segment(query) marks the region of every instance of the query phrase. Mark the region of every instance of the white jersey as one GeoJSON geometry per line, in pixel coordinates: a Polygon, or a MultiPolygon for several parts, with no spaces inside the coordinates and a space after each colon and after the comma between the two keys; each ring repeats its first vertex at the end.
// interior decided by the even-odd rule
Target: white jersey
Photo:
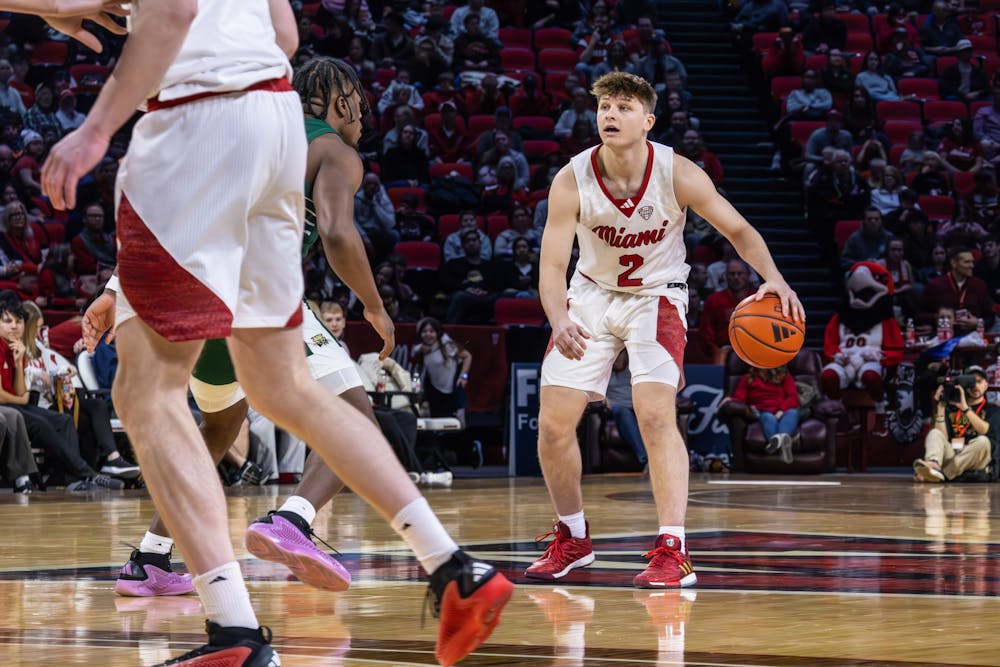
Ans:
{"type": "MultiPolygon", "coordinates": [[[[261,82],[291,76],[292,70],[288,59],[277,44],[267,0],[199,0],[197,14],[176,58],[155,90],[148,97],[158,96],[162,102],[204,93],[239,91],[261,82]]],[[[133,0],[133,12],[141,12],[142,0],[133,0]]]]}
{"type": "Polygon", "coordinates": [[[668,294],[668,290],[686,282],[690,267],[686,263],[686,248],[682,237],[686,213],[678,204],[673,187],[673,148],[647,141],[649,152],[642,184],[637,194],[625,199],[616,199],[608,190],[600,175],[597,164],[598,146],[584,151],[571,159],[579,193],[580,207],[577,233],[580,249],[579,258],[571,284],[576,285],[589,280],[606,289],[640,295],[663,296],[668,294]]]}

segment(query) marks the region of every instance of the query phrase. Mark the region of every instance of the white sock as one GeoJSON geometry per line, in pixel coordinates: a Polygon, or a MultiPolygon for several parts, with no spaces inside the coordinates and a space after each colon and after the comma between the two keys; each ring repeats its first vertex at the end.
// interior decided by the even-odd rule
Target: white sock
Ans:
{"type": "Polygon", "coordinates": [[[145,553],[163,554],[164,555],[170,554],[174,542],[172,538],[158,535],[147,530],[142,540],[139,547],[140,552],[145,553]]]}
{"type": "Polygon", "coordinates": [[[238,563],[232,561],[195,577],[193,581],[205,610],[207,619],[224,627],[242,627],[255,629],[259,627],[238,563]]]}
{"type": "Polygon", "coordinates": [[[300,496],[293,496],[288,498],[278,511],[286,511],[294,513],[302,517],[311,526],[316,516],[317,511],[313,505],[306,499],[300,496]]]}
{"type": "Polygon", "coordinates": [[[18,477],[14,480],[14,487],[26,485],[30,481],[30,477],[27,475],[23,475],[18,477]]]}
{"type": "Polygon", "coordinates": [[[682,552],[685,548],[685,530],[683,526],[660,526],[659,529],[658,535],[668,534],[679,539],[680,541],[680,549],[682,552]]]}
{"type": "Polygon", "coordinates": [[[428,575],[432,573],[449,560],[454,553],[459,550],[458,546],[446,531],[430,507],[426,499],[420,496],[408,504],[392,519],[391,526],[410,547],[428,575]]]}
{"type": "Polygon", "coordinates": [[[559,521],[563,523],[569,528],[572,537],[577,538],[585,538],[587,532],[584,511],[565,516],[558,515],[559,521]]]}

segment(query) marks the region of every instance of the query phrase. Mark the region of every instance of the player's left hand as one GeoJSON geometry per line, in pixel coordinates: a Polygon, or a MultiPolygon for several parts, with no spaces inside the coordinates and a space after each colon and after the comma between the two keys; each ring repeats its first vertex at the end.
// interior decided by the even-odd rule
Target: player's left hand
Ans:
{"type": "Polygon", "coordinates": [[[783,316],[787,317],[791,316],[794,321],[805,324],[805,311],[796,294],[785,281],[768,281],[761,284],[756,293],[746,298],[738,305],[737,309],[752,301],[759,301],[768,293],[775,293],[781,301],[783,316]]]}
{"type": "Polygon", "coordinates": [[[379,360],[382,361],[388,357],[395,347],[395,342],[394,323],[384,308],[373,309],[365,307],[364,312],[364,317],[372,326],[383,340],[384,344],[382,349],[379,354],[379,360]]]}
{"type": "Polygon", "coordinates": [[[42,169],[41,176],[43,192],[49,199],[53,207],[58,210],[73,209],[76,205],[76,191],[79,180],[96,166],[108,149],[109,139],[94,132],[85,121],[81,126],[58,142],[51,150],[42,169]]]}
{"type": "Polygon", "coordinates": [[[101,42],[93,33],[82,26],[83,19],[91,20],[114,34],[123,35],[127,33],[126,28],[115,22],[111,16],[126,17],[129,13],[128,2],[121,0],[60,0],[56,7],[57,14],[42,15],[43,19],[54,29],[80,42],[99,54],[103,49],[101,42]]]}
{"type": "Polygon", "coordinates": [[[93,301],[84,314],[82,323],[83,343],[88,352],[93,354],[102,336],[108,331],[106,342],[110,343],[114,337],[113,327],[116,304],[116,298],[113,292],[106,291],[93,301]]]}

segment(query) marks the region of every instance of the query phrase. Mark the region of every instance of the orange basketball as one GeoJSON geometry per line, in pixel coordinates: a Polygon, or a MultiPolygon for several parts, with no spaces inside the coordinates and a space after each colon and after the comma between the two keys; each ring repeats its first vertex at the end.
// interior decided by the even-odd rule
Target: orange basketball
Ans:
{"type": "Polygon", "coordinates": [[[789,362],[795,357],[803,345],[805,332],[802,324],[782,315],[780,299],[774,293],[768,293],[760,301],[752,301],[734,311],[730,319],[729,336],[732,347],[739,357],[752,366],[759,368],[773,368],[789,362]]]}

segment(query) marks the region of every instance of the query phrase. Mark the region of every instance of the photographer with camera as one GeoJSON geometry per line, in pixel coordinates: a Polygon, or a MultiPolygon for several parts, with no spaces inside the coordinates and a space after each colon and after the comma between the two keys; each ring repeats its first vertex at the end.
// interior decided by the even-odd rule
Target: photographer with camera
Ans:
{"type": "Polygon", "coordinates": [[[926,437],[924,458],[915,460],[913,464],[915,481],[937,483],[954,480],[967,472],[985,472],[1000,438],[1000,406],[989,403],[986,398],[988,386],[986,372],[979,366],[969,366],[962,375],[942,377],[932,399],[935,405],[933,428],[926,437]]]}

